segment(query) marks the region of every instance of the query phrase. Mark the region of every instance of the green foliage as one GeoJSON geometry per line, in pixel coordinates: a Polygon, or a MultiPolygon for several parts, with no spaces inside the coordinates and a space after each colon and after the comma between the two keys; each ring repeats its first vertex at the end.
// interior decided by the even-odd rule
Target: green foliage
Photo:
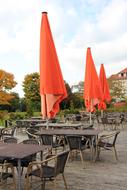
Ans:
{"type": "Polygon", "coordinates": [[[32,115],[33,114],[33,110],[36,111],[40,111],[40,92],[39,94],[40,79],[39,74],[36,72],[25,76],[23,83],[24,96],[26,105],[26,110],[28,115],[32,115]]]}
{"type": "Polygon", "coordinates": [[[6,111],[0,111],[0,120],[2,120],[6,118],[7,118],[8,114],[8,112],[6,111]]]}
{"type": "Polygon", "coordinates": [[[72,95],[71,89],[68,83],[67,84],[65,80],[64,83],[65,81],[65,85],[67,92],[68,95],[67,98],[64,99],[60,104],[60,108],[63,109],[68,109],[70,106],[71,101],[72,97],[73,93],[72,95]]]}
{"type": "Polygon", "coordinates": [[[8,112],[6,111],[0,111],[0,125],[4,126],[5,122],[4,122],[8,117],[8,112]]]}
{"type": "Polygon", "coordinates": [[[63,117],[64,115],[64,117],[69,114],[79,114],[79,110],[77,109],[70,109],[72,110],[68,109],[64,109],[66,110],[61,110],[58,115],[61,117],[63,117]]]}
{"type": "Polygon", "coordinates": [[[20,112],[13,112],[9,114],[9,119],[12,120],[24,119],[26,117],[26,113],[20,112]]]}

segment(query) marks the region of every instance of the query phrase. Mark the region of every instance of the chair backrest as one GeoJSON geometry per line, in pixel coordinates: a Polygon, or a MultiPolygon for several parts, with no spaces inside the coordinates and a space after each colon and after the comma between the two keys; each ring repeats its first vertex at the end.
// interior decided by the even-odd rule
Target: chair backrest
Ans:
{"type": "Polygon", "coordinates": [[[108,124],[108,120],[107,117],[103,117],[102,119],[101,117],[102,124],[108,124]]]}
{"type": "Polygon", "coordinates": [[[27,144],[39,144],[38,140],[36,139],[27,139],[25,140],[24,140],[20,143],[27,144]]]}
{"type": "Polygon", "coordinates": [[[27,128],[26,131],[27,134],[29,139],[37,138],[38,137],[34,134],[39,130],[37,130],[33,128],[27,128]]]}
{"type": "Polygon", "coordinates": [[[8,136],[12,136],[10,137],[14,136],[14,133],[16,129],[16,126],[12,126],[14,127],[4,128],[2,131],[2,135],[8,136]]]}
{"type": "Polygon", "coordinates": [[[45,134],[41,136],[42,144],[45,145],[53,145],[53,135],[47,135],[45,134]]]}
{"type": "MultiPolygon", "coordinates": [[[[38,140],[36,139],[27,139],[25,140],[24,140],[20,143],[27,144],[39,144],[38,140]]],[[[36,153],[32,155],[26,157],[25,160],[30,161],[28,162],[35,161],[36,160],[36,156],[37,154],[36,153]]]]}
{"type": "Polygon", "coordinates": [[[87,127],[82,128],[85,130],[85,129],[89,129],[94,130],[94,128],[93,124],[92,124],[87,127]]]}
{"type": "Polygon", "coordinates": [[[3,140],[4,143],[17,143],[18,141],[18,139],[14,137],[5,137],[3,140]]]}
{"type": "Polygon", "coordinates": [[[57,155],[55,169],[55,176],[57,176],[59,174],[64,172],[64,170],[67,159],[69,152],[70,151],[67,151],[63,152],[57,155]]]}
{"type": "Polygon", "coordinates": [[[115,145],[117,137],[120,132],[121,131],[118,131],[114,134],[113,145],[115,145]]]}
{"type": "Polygon", "coordinates": [[[73,135],[68,135],[66,136],[67,140],[67,141],[69,145],[70,150],[77,150],[75,149],[80,150],[81,148],[81,143],[82,137],[81,136],[73,135]]]}

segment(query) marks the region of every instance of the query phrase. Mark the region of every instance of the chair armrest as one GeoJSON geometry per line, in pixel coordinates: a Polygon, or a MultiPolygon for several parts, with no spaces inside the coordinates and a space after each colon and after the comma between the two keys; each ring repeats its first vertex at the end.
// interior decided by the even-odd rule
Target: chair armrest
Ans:
{"type": "Polygon", "coordinates": [[[118,133],[120,133],[120,131],[116,131],[118,132],[115,132],[105,135],[100,136],[99,140],[98,138],[98,143],[102,141],[103,142],[110,142],[108,141],[118,133]]]}
{"type": "Polygon", "coordinates": [[[49,158],[42,161],[34,161],[30,162],[27,168],[26,176],[27,175],[28,176],[32,171],[35,166],[37,168],[35,169],[39,169],[42,170],[42,166],[45,165],[49,164],[47,163],[49,162],[56,159],[57,157],[57,155],[54,156],[53,154],[53,156],[49,158]]]}

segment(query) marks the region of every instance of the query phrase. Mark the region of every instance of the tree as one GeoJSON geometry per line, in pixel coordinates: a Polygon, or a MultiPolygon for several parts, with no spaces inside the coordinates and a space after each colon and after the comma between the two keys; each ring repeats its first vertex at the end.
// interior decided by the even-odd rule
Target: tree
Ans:
{"type": "Polygon", "coordinates": [[[84,88],[84,82],[82,81],[81,80],[78,84],[72,85],[71,90],[72,88],[72,92],[75,92],[79,94],[81,98],[82,96],[83,98],[84,88]]]}
{"type": "Polygon", "coordinates": [[[10,111],[12,112],[16,112],[14,111],[20,110],[20,101],[19,94],[17,93],[13,92],[11,93],[13,97],[10,101],[10,111]]]}
{"type": "Polygon", "coordinates": [[[108,79],[109,86],[110,90],[110,92],[112,99],[114,99],[118,101],[121,100],[125,100],[125,88],[121,80],[114,80],[108,79]]]}
{"type": "Polygon", "coordinates": [[[15,87],[17,83],[16,82],[15,80],[14,82],[14,75],[3,70],[0,70],[0,105],[5,105],[9,104],[9,102],[13,97],[13,96],[10,92],[11,89],[15,87]]]}
{"type": "Polygon", "coordinates": [[[84,89],[84,82],[82,81],[81,80],[78,84],[72,85],[71,90],[72,88],[73,96],[73,103],[75,108],[83,108],[84,106],[84,101],[83,97],[84,89]]]}
{"type": "Polygon", "coordinates": [[[67,92],[67,96],[68,94],[67,98],[64,99],[60,104],[60,108],[63,109],[69,109],[71,102],[71,100],[73,95],[71,89],[69,85],[66,81],[64,81],[67,92]]]}
{"type": "Polygon", "coordinates": [[[27,107],[27,111],[30,112],[29,109],[31,109],[35,111],[40,111],[40,91],[39,93],[40,79],[39,75],[36,71],[35,73],[29,74],[25,76],[23,83],[24,96],[27,107]]]}

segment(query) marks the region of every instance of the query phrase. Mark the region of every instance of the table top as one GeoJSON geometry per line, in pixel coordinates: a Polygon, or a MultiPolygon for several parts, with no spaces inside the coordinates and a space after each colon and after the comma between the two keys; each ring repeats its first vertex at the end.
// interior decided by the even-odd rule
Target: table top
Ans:
{"type": "Polygon", "coordinates": [[[26,144],[22,144],[6,143],[0,143],[0,157],[5,158],[10,158],[21,159],[31,155],[37,153],[41,151],[44,151],[47,147],[48,149],[48,146],[40,145],[26,144]]]}
{"type": "MultiPolygon", "coordinates": [[[[61,127],[59,128],[66,127],[71,127],[75,128],[83,126],[82,125],[82,123],[48,123],[48,127],[61,127]]],[[[40,123],[35,126],[42,127],[44,127],[42,126],[47,127],[47,123],[40,123]]]]}
{"type": "Polygon", "coordinates": [[[88,136],[87,135],[91,136],[95,136],[99,134],[99,133],[103,131],[99,130],[95,130],[85,129],[86,130],[78,129],[48,129],[46,130],[47,129],[39,131],[35,134],[40,136],[44,134],[51,135],[49,134],[54,135],[77,135],[86,136],[84,135],[88,136]]]}

